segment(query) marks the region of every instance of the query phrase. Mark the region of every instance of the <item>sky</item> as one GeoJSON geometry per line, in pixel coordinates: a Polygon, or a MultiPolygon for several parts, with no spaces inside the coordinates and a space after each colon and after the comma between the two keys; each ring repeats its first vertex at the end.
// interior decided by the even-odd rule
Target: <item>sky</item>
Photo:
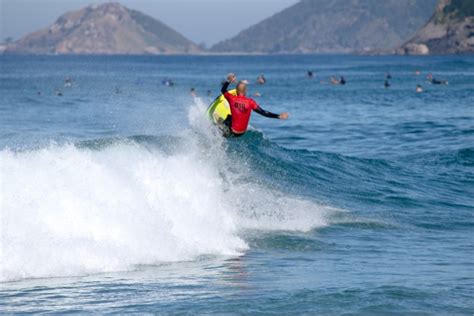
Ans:
{"type": "MultiPolygon", "coordinates": [[[[119,0],[120,3],[130,8],[138,10],[160,20],[196,43],[204,43],[208,46],[229,38],[237,34],[244,29],[298,2],[298,0],[119,0]]],[[[79,9],[87,5],[108,2],[103,0],[0,0],[0,42],[9,37],[16,39],[29,33],[50,25],[61,15],[66,12],[79,9]]]]}

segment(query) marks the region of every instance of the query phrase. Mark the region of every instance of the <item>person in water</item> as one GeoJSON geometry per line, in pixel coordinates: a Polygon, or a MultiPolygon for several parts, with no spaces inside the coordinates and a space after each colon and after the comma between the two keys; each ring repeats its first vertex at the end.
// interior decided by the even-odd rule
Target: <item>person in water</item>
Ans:
{"type": "Polygon", "coordinates": [[[247,81],[239,81],[236,87],[237,93],[236,97],[227,91],[230,84],[236,82],[236,76],[232,73],[227,76],[227,80],[223,84],[221,91],[228,102],[231,110],[231,115],[228,115],[226,119],[222,122],[226,129],[224,130],[225,136],[241,136],[245,134],[247,130],[251,114],[252,111],[269,118],[286,119],[290,116],[287,112],[276,114],[263,110],[253,99],[247,97],[247,81]]]}
{"type": "Polygon", "coordinates": [[[261,85],[264,85],[266,83],[266,79],[264,75],[262,73],[257,79],[257,83],[261,85]]]}
{"type": "Polygon", "coordinates": [[[65,77],[64,82],[64,87],[71,87],[72,85],[72,79],[69,77],[65,77]]]}
{"type": "Polygon", "coordinates": [[[427,77],[428,82],[429,82],[434,85],[447,85],[450,83],[446,80],[438,80],[434,78],[432,74],[429,74],[427,77]]]}
{"type": "Polygon", "coordinates": [[[333,76],[332,78],[331,76],[331,81],[330,79],[331,84],[336,85],[345,85],[346,83],[346,81],[344,77],[342,75],[339,80],[337,79],[333,76]]]}

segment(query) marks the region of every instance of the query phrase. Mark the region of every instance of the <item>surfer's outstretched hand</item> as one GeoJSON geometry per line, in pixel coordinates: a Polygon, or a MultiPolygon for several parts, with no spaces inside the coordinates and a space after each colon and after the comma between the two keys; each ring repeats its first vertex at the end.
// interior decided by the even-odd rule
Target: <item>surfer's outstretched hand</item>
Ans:
{"type": "Polygon", "coordinates": [[[235,82],[236,80],[236,75],[233,73],[229,73],[227,76],[227,81],[231,83],[235,82]]]}
{"type": "Polygon", "coordinates": [[[288,112],[284,112],[279,115],[279,119],[285,120],[289,118],[289,114],[288,112]]]}

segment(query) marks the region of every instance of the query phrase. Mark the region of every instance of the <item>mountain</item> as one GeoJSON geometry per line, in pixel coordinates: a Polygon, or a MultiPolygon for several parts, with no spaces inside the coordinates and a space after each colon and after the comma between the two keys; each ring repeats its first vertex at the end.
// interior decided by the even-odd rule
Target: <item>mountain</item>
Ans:
{"type": "Polygon", "coordinates": [[[296,4],[257,24],[243,31],[235,37],[216,44],[211,50],[217,52],[275,53],[344,53],[394,49],[398,47],[413,35],[429,18],[435,7],[437,0],[302,0],[296,4]]]}
{"type": "Polygon", "coordinates": [[[39,54],[171,54],[194,53],[200,52],[200,48],[195,44],[163,23],[151,17],[137,11],[129,9],[117,3],[107,3],[100,5],[89,6],[80,10],[67,13],[58,18],[56,22],[47,28],[30,34],[9,45],[5,49],[4,53],[39,54]]]}
{"type": "Polygon", "coordinates": [[[401,47],[397,52],[401,54],[441,54],[464,53],[474,53],[474,0],[440,0],[438,5],[434,14],[427,24],[417,32],[415,36],[401,47]]]}

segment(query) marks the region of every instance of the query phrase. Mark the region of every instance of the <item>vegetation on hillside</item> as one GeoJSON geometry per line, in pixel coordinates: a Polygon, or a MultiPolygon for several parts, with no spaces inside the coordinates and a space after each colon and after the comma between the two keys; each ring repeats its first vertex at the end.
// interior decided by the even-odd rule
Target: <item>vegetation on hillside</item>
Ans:
{"type": "Polygon", "coordinates": [[[456,17],[460,18],[464,18],[468,16],[474,16],[474,0],[452,0],[451,3],[446,6],[443,11],[446,14],[454,13],[456,17]]]}

